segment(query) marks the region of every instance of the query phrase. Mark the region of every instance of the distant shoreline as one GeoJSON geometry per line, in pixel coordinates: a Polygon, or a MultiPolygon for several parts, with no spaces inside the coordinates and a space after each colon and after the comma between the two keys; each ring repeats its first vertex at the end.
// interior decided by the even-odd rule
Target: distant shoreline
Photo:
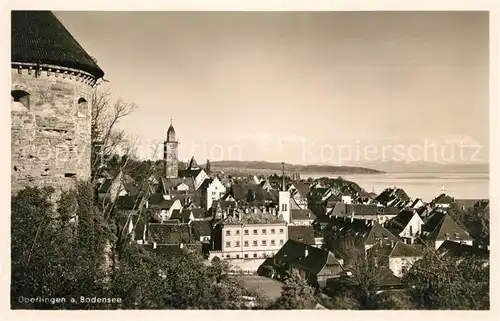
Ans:
{"type": "MultiPolygon", "coordinates": [[[[364,174],[383,174],[386,172],[370,168],[354,166],[343,166],[321,165],[301,165],[285,164],[284,167],[286,173],[296,173],[302,175],[314,174],[329,175],[341,175],[364,174]]],[[[229,161],[220,161],[218,162],[210,162],[211,169],[217,171],[251,173],[266,174],[281,173],[282,171],[282,163],[265,162],[229,161]]]]}

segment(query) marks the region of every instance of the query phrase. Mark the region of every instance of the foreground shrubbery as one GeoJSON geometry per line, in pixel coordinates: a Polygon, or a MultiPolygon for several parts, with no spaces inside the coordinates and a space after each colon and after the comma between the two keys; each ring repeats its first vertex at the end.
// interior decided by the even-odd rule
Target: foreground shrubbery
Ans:
{"type": "Polygon", "coordinates": [[[11,231],[12,239],[12,255],[11,308],[62,309],[113,309],[117,308],[162,309],[234,309],[243,308],[240,297],[247,294],[239,279],[227,274],[227,266],[221,264],[207,267],[197,255],[186,252],[183,256],[167,258],[148,252],[133,244],[117,247],[117,240],[112,218],[105,218],[94,204],[92,189],[89,184],[80,184],[75,191],[62,196],[56,212],[48,200],[53,191],[49,189],[26,188],[12,199],[11,231]],[[46,302],[21,303],[22,298],[66,298],[64,303],[51,304],[46,302]],[[81,302],[81,298],[117,298],[120,302],[81,302]]]}

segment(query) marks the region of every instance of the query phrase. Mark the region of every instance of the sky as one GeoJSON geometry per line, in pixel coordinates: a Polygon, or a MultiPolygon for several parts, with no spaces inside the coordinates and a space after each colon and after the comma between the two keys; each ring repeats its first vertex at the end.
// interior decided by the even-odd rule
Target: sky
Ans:
{"type": "Polygon", "coordinates": [[[164,140],[172,117],[179,142],[179,159],[186,160],[194,155],[198,162],[224,160],[284,161],[297,164],[347,164],[394,159],[397,146],[404,161],[463,162],[488,159],[489,107],[488,94],[489,72],[488,12],[196,12],[75,12],[54,12],[89,54],[96,58],[115,97],[138,104],[138,111],[120,123],[120,127],[142,141],[138,152],[144,159],[153,155],[151,146],[164,140]],[[465,146],[467,157],[457,156],[458,146],[465,146]],[[437,146],[430,154],[428,146],[437,146]]]}

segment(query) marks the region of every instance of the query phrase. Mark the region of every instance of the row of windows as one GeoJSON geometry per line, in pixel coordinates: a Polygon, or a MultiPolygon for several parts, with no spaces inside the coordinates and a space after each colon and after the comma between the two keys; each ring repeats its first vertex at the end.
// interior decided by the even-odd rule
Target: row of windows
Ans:
{"type": "MultiPolygon", "coordinates": [[[[267,235],[267,229],[262,229],[261,232],[262,235],[267,235]]],[[[274,229],[270,229],[270,234],[276,234],[276,230],[273,228],[274,229]]],[[[231,234],[231,230],[226,230],[226,236],[230,236],[231,234]]],[[[254,229],[253,231],[253,235],[257,235],[258,233],[258,229],[254,229]]],[[[249,235],[249,230],[247,229],[244,230],[244,235],[249,235]]],[[[284,233],[284,229],[280,228],[279,230],[279,234],[283,234],[284,233]]],[[[240,230],[236,230],[235,233],[235,235],[240,235],[240,230]]]]}
{"type": "MultiPolygon", "coordinates": [[[[260,257],[264,258],[271,257],[274,255],[267,253],[263,253],[260,255],[260,257]]],[[[259,256],[257,253],[253,253],[253,255],[251,255],[254,258],[258,258],[259,256]]],[[[244,254],[244,257],[245,259],[250,258],[250,255],[249,254],[244,254]]],[[[239,260],[240,256],[241,255],[237,254],[234,257],[239,260]]],[[[229,253],[228,255],[227,253],[226,258],[228,258],[228,259],[232,257],[229,253]]]]}
{"type": "MultiPolygon", "coordinates": [[[[261,243],[262,246],[267,246],[267,240],[262,240],[261,243]]],[[[275,240],[271,240],[270,243],[271,246],[275,246],[276,245],[276,241],[275,240]]],[[[254,240],[252,244],[252,246],[258,246],[258,241],[254,240]]],[[[234,247],[240,247],[240,241],[236,241],[234,247]]],[[[249,241],[244,241],[244,247],[249,247],[249,241]]],[[[229,241],[226,242],[226,247],[231,247],[231,242],[229,241]]],[[[279,244],[282,245],[284,244],[284,240],[282,238],[280,241],[279,239],[279,244]]]]}

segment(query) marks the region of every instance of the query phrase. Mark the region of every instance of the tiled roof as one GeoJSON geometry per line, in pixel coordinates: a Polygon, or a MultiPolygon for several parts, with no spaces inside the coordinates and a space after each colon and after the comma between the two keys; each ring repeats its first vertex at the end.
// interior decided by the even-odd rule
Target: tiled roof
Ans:
{"type": "Polygon", "coordinates": [[[310,186],[307,184],[300,182],[296,183],[293,185],[295,186],[302,197],[307,197],[307,194],[308,196],[310,190],[310,186]]]}
{"type": "Polygon", "coordinates": [[[301,220],[312,220],[316,219],[316,216],[308,209],[291,209],[290,212],[291,219],[292,221],[301,220]]]}
{"type": "Polygon", "coordinates": [[[209,236],[211,235],[212,227],[210,222],[208,221],[195,221],[191,223],[194,235],[199,239],[201,237],[205,236],[209,236]]]}
{"type": "Polygon", "coordinates": [[[410,200],[409,196],[406,193],[403,189],[397,188],[388,188],[381,192],[374,200],[378,202],[385,205],[395,199],[401,200],[401,201],[405,202],[409,202],[410,200]]]}
{"type": "Polygon", "coordinates": [[[235,184],[231,186],[230,193],[236,201],[246,201],[251,190],[256,201],[264,201],[268,193],[260,185],[256,184],[235,184]]]}
{"type": "Polygon", "coordinates": [[[201,185],[200,184],[199,190],[206,190],[209,186],[214,180],[215,179],[209,178],[207,179],[205,179],[201,185]]]}
{"type": "Polygon", "coordinates": [[[490,255],[489,250],[455,242],[447,240],[442,243],[442,244],[437,251],[440,255],[447,255],[457,257],[474,256],[480,259],[489,259],[490,255]]]}
{"type": "Polygon", "coordinates": [[[473,240],[469,233],[457,224],[450,216],[446,214],[438,224],[432,233],[430,233],[426,239],[435,241],[438,240],[448,240],[446,239],[455,240],[473,240]]]}
{"type": "Polygon", "coordinates": [[[375,205],[352,204],[347,204],[346,207],[347,214],[352,214],[356,216],[371,215],[381,214],[385,211],[383,207],[378,207],[375,205]]]}
{"type": "Polygon", "coordinates": [[[147,224],[147,237],[150,242],[156,242],[160,244],[172,244],[189,243],[191,240],[190,229],[188,224],[170,224],[152,223],[147,224]]]}
{"type": "Polygon", "coordinates": [[[290,240],[294,240],[309,245],[313,245],[315,244],[314,235],[314,230],[312,226],[288,226],[288,237],[290,240]]]}
{"type": "Polygon", "coordinates": [[[402,284],[401,279],[394,275],[394,273],[388,267],[384,266],[378,268],[377,275],[377,284],[384,287],[399,286],[402,284]]]}
{"type": "Polygon", "coordinates": [[[339,195],[332,194],[327,200],[326,198],[326,202],[329,203],[336,203],[341,201],[341,197],[337,196],[339,195]]]}
{"type": "Polygon", "coordinates": [[[186,251],[191,251],[197,253],[202,253],[202,245],[195,243],[193,244],[182,244],[182,249],[180,244],[157,244],[155,249],[153,244],[145,244],[137,245],[141,248],[145,250],[165,257],[170,258],[174,256],[181,256],[186,254],[186,251]]]}
{"type": "Polygon", "coordinates": [[[425,232],[431,233],[432,232],[436,229],[438,225],[446,215],[446,213],[445,212],[436,210],[428,217],[425,223],[422,227],[422,231],[425,232]]]}
{"type": "Polygon", "coordinates": [[[191,210],[193,214],[194,217],[198,219],[205,218],[206,216],[206,210],[202,208],[195,208],[191,210]]]}
{"type": "Polygon", "coordinates": [[[444,194],[441,194],[433,200],[433,203],[436,204],[450,204],[454,202],[454,199],[451,197],[443,193],[444,194]]]}
{"type": "Polygon", "coordinates": [[[332,214],[335,215],[371,216],[376,215],[397,215],[400,211],[395,207],[384,207],[378,206],[371,204],[353,204],[337,203],[333,209],[332,214]]]}
{"type": "Polygon", "coordinates": [[[413,246],[408,245],[402,242],[397,242],[392,250],[389,255],[391,257],[421,257],[423,256],[423,252],[418,248],[413,246]]]}
{"type": "Polygon", "coordinates": [[[172,211],[172,214],[170,218],[172,220],[177,220],[181,222],[186,223],[189,221],[189,214],[187,218],[188,219],[184,219],[183,211],[184,212],[186,211],[184,210],[182,211],[178,209],[176,209],[172,211]]]}
{"type": "Polygon", "coordinates": [[[268,191],[265,197],[266,200],[274,201],[278,201],[279,199],[279,190],[275,189],[272,189],[268,191]]]}
{"type": "Polygon", "coordinates": [[[278,262],[284,262],[297,267],[310,273],[316,275],[327,265],[334,265],[339,267],[339,271],[343,269],[340,263],[331,252],[321,249],[293,240],[288,240],[283,246],[275,255],[274,260],[278,262]],[[307,251],[307,257],[306,254],[306,249],[307,251]]]}
{"type": "Polygon", "coordinates": [[[182,184],[186,184],[188,187],[190,191],[194,191],[195,187],[195,183],[193,178],[189,177],[183,178],[182,177],[178,178],[171,178],[161,177],[161,180],[159,186],[161,190],[162,193],[167,194],[178,186],[182,184]]]}
{"type": "Polygon", "coordinates": [[[399,239],[395,236],[389,231],[381,225],[379,223],[375,222],[372,227],[365,239],[365,245],[375,244],[376,243],[381,240],[387,240],[397,242],[399,239]]]}
{"type": "Polygon", "coordinates": [[[178,176],[181,178],[196,178],[203,169],[187,169],[185,170],[179,170],[178,172],[178,176]]]}
{"type": "Polygon", "coordinates": [[[222,210],[226,210],[233,209],[236,207],[236,203],[234,201],[216,200],[212,203],[211,211],[212,210],[214,210],[218,208],[218,207],[222,210]]]}
{"type": "Polygon", "coordinates": [[[94,60],[82,47],[51,11],[12,11],[11,16],[11,61],[23,63],[37,63],[53,65],[76,69],[88,72],[97,78],[101,78],[105,74],[94,60]]]}
{"type": "Polygon", "coordinates": [[[188,170],[199,169],[199,167],[194,157],[194,155],[190,160],[187,170],[188,168],[188,170]]]}
{"type": "Polygon", "coordinates": [[[392,232],[396,234],[397,234],[401,233],[411,220],[415,214],[413,211],[409,210],[404,210],[400,212],[399,213],[399,214],[388,221],[385,226],[388,229],[392,232]]]}
{"type": "Polygon", "coordinates": [[[166,200],[164,199],[162,194],[155,193],[157,194],[153,194],[149,199],[149,206],[152,207],[164,209],[168,209],[174,204],[175,200],[166,200]]]}
{"type": "Polygon", "coordinates": [[[325,205],[321,204],[312,204],[307,207],[313,212],[313,213],[316,217],[320,217],[326,215],[326,209],[325,205]]]}

